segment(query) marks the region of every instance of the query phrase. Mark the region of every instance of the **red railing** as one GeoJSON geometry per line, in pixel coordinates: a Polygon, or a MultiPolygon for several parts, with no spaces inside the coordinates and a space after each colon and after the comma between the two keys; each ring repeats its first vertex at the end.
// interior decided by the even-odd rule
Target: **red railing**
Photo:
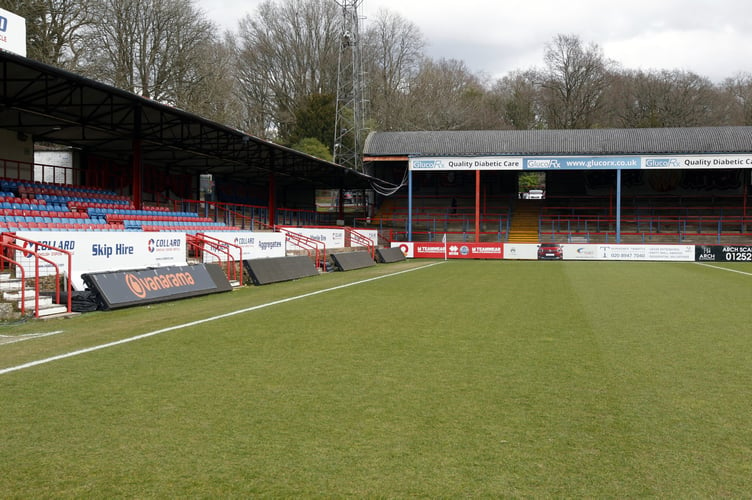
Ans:
{"type": "Polygon", "coordinates": [[[299,248],[303,249],[308,255],[310,257],[314,259],[315,265],[323,271],[326,271],[326,261],[327,257],[326,252],[326,244],[320,241],[298,233],[296,233],[290,228],[284,228],[280,227],[275,229],[285,233],[286,237],[286,241],[291,243],[299,248]]]}
{"type": "MultiPolygon", "coordinates": [[[[716,242],[721,242],[724,237],[737,237],[748,238],[752,236],[748,230],[752,217],[708,215],[680,216],[676,215],[632,215],[620,217],[620,235],[631,236],[646,240],[675,237],[680,242],[690,237],[694,240],[711,238],[716,242]]],[[[588,239],[593,238],[609,238],[615,235],[617,218],[603,215],[555,216],[548,215],[539,217],[539,235],[561,236],[568,238],[576,237],[588,239]]]]}
{"type": "Polygon", "coordinates": [[[35,317],[39,317],[40,278],[39,267],[40,260],[49,264],[54,268],[55,294],[55,303],[60,304],[60,280],[65,277],[67,297],[66,306],[68,314],[72,311],[72,287],[70,277],[72,262],[72,256],[71,252],[40,242],[21,237],[12,233],[0,233],[0,261],[8,263],[15,266],[21,273],[20,311],[23,316],[26,312],[25,303],[25,294],[26,270],[24,265],[7,255],[9,251],[19,251],[34,257],[34,283],[35,297],[34,301],[35,317]],[[48,251],[59,252],[67,256],[67,276],[60,272],[59,266],[52,260],[39,254],[40,247],[48,251]],[[26,247],[17,244],[18,240],[26,243],[26,247]]]}
{"type": "Polygon", "coordinates": [[[349,227],[345,227],[346,241],[346,245],[349,238],[350,246],[354,243],[354,244],[365,247],[373,259],[375,258],[375,254],[376,242],[374,242],[369,238],[354,229],[349,227]]]}
{"type": "Polygon", "coordinates": [[[194,235],[186,234],[186,242],[189,247],[195,250],[197,258],[203,261],[205,252],[215,258],[220,266],[225,265],[225,273],[230,281],[236,281],[243,285],[243,262],[242,248],[238,245],[215,238],[202,233],[198,233],[194,235]],[[230,247],[234,247],[237,251],[239,256],[237,260],[233,257],[230,247]],[[224,261],[222,257],[225,257],[224,261]]]}
{"type": "MultiPolygon", "coordinates": [[[[178,212],[191,212],[196,213],[200,216],[208,217],[218,222],[224,222],[226,225],[247,229],[243,223],[247,222],[252,224],[254,221],[267,221],[268,217],[268,207],[254,205],[209,201],[194,200],[187,199],[183,200],[172,200],[172,210],[178,212]]],[[[254,229],[251,224],[250,229],[254,229]]]]}

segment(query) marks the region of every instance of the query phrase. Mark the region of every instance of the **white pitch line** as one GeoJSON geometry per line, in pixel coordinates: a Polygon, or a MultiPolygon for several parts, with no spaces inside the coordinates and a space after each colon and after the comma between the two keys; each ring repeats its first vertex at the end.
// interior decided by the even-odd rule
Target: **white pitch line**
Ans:
{"type": "Polygon", "coordinates": [[[12,336],[0,335],[0,345],[6,345],[18,342],[40,338],[62,333],[64,332],[61,330],[57,331],[41,333],[37,333],[25,334],[17,336],[12,336]]]}
{"type": "Polygon", "coordinates": [[[246,308],[215,316],[191,322],[173,326],[127,338],[66,353],[30,362],[0,370],[1,375],[64,359],[69,358],[107,348],[124,344],[169,332],[202,324],[265,308],[349,287],[373,281],[427,268],[444,262],[437,262],[422,266],[393,273],[333,287],[279,300],[246,308]]]}
{"type": "Polygon", "coordinates": [[[752,273],[737,270],[718,266],[709,264],[707,263],[703,263],[697,262],[696,264],[706,267],[740,274],[748,276],[752,276],[752,273]]]}

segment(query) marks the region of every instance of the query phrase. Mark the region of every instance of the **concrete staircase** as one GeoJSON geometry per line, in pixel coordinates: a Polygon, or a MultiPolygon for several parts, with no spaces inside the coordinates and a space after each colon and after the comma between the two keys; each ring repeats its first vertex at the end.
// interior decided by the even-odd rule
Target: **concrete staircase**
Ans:
{"type": "Polygon", "coordinates": [[[516,204],[513,211],[507,243],[537,243],[539,238],[538,229],[538,225],[541,202],[537,200],[517,200],[516,204]]]}
{"type": "MultiPolygon", "coordinates": [[[[12,304],[13,310],[20,311],[22,307],[22,292],[23,284],[21,280],[13,277],[7,273],[1,273],[0,278],[0,302],[8,303],[12,304]]],[[[60,314],[68,313],[66,305],[55,304],[52,297],[40,295],[38,316],[50,316],[60,314]]],[[[23,291],[23,305],[27,314],[35,314],[36,299],[35,290],[27,287],[23,291]]]]}

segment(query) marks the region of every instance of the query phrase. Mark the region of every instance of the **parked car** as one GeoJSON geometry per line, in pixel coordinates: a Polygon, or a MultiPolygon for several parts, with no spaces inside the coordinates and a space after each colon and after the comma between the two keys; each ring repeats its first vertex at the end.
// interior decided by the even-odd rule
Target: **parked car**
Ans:
{"type": "Polygon", "coordinates": [[[530,189],[527,195],[527,199],[544,199],[544,191],[540,189],[530,189]]]}
{"type": "Polygon", "coordinates": [[[541,243],[538,245],[537,258],[540,260],[563,260],[563,249],[561,244],[555,243],[541,243]]]}

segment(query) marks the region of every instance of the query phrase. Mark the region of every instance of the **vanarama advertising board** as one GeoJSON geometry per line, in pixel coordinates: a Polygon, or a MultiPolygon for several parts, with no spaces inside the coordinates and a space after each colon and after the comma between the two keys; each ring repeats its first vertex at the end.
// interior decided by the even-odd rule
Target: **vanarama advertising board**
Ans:
{"type": "Polygon", "coordinates": [[[112,309],[214,293],[230,291],[232,287],[220,267],[215,264],[198,264],[189,266],[171,266],[159,268],[99,272],[84,274],[82,278],[91,289],[96,291],[106,309],[112,309]]]}

